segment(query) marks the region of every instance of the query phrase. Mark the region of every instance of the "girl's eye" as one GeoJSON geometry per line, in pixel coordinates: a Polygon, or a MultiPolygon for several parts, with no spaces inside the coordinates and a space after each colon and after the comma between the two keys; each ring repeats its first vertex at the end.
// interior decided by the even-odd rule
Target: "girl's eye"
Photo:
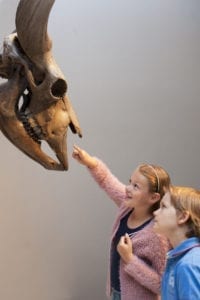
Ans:
{"type": "Polygon", "coordinates": [[[138,189],[139,187],[139,185],[138,184],[131,181],[131,178],[129,181],[130,187],[132,187],[134,189],[138,189]]]}
{"type": "Polygon", "coordinates": [[[138,186],[136,183],[134,184],[133,185],[134,188],[138,188],[138,186]]]}

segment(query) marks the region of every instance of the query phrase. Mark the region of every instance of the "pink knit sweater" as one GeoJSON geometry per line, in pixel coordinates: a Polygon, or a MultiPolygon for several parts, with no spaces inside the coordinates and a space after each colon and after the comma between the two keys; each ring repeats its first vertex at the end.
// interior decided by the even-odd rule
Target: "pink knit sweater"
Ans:
{"type": "MultiPolygon", "coordinates": [[[[126,264],[121,260],[120,263],[120,273],[121,295],[122,300],[159,300],[161,278],[165,265],[166,253],[169,249],[169,245],[166,239],[160,236],[153,231],[153,221],[137,233],[132,239],[134,256],[130,263],[126,264]],[[148,264],[144,263],[148,260],[148,264]]],[[[125,189],[125,185],[123,184],[114,176],[103,162],[97,159],[98,163],[96,167],[89,170],[93,177],[100,186],[109,196],[119,208],[117,216],[113,226],[111,241],[112,242],[121,220],[130,210],[125,207],[124,202],[126,196],[125,189]]],[[[107,290],[107,294],[110,295],[110,274],[108,274],[107,290]]]]}

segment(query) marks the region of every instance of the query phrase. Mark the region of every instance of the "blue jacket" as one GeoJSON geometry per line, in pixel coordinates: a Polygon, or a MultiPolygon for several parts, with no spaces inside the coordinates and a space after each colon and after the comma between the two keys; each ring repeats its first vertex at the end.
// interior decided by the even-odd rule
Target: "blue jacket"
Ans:
{"type": "Polygon", "coordinates": [[[163,275],[162,282],[162,286],[161,290],[162,300],[200,300],[200,239],[195,237],[191,237],[184,241],[179,245],[175,248],[169,251],[167,255],[167,262],[165,271],[163,275]]]}

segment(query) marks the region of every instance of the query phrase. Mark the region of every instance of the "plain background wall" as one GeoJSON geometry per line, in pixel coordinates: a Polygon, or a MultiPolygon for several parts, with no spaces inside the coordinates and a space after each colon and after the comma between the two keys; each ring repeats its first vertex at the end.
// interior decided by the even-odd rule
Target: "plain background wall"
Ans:
{"type": "MultiPolygon", "coordinates": [[[[72,146],[75,143],[104,160],[118,177],[126,184],[135,167],[142,162],[156,163],[165,167],[175,184],[190,185],[199,188],[200,163],[199,159],[200,147],[199,113],[200,109],[200,2],[196,0],[100,0],[56,0],[50,15],[48,31],[53,41],[53,51],[57,62],[67,79],[69,87],[68,92],[82,128],[83,136],[81,140],[68,130],[69,162],[69,170],[65,172],[48,171],[27,157],[16,148],[1,134],[0,181],[1,196],[0,205],[0,300],[104,300],[110,228],[117,210],[106,196],[93,182],[86,169],[78,164],[71,158],[72,146]]],[[[14,29],[14,16],[18,1],[14,0],[0,0],[0,34],[1,46],[4,37],[14,29]]]]}

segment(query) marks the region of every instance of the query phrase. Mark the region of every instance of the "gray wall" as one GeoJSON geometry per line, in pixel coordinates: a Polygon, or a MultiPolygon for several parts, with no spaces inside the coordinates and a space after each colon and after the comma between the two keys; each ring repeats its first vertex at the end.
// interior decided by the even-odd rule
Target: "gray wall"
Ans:
{"type": "MultiPolygon", "coordinates": [[[[106,300],[105,293],[109,234],[116,209],[104,194],[93,182],[86,169],[71,159],[72,146],[74,142],[104,160],[121,180],[126,184],[133,169],[141,162],[146,162],[160,164],[168,170],[175,184],[190,185],[199,188],[199,174],[200,132],[199,128],[200,94],[200,1],[196,0],[122,0],[56,0],[51,13],[48,30],[53,40],[53,49],[56,60],[67,78],[69,87],[69,94],[79,119],[84,135],[81,141],[69,131],[68,140],[70,169],[66,172],[47,171],[19,151],[1,134],[0,138],[1,150],[0,166],[1,164],[0,237],[0,299],[7,300],[106,300]]],[[[18,0],[0,0],[0,33],[1,45],[4,37],[14,29],[14,16],[18,0]]]]}

